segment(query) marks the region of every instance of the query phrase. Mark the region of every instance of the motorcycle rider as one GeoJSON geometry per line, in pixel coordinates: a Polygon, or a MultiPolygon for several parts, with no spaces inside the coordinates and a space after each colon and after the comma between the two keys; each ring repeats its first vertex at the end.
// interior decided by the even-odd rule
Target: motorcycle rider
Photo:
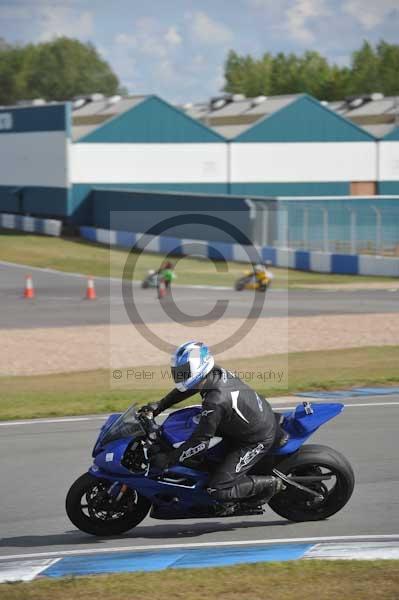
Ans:
{"type": "Polygon", "coordinates": [[[205,343],[192,341],[179,346],[171,358],[171,370],[176,387],[159,402],[148,405],[141,410],[154,412],[154,416],[199,392],[202,398],[202,410],[197,428],[188,440],[173,452],[155,455],[153,465],[163,469],[176,463],[187,465],[193,459],[206,452],[213,437],[217,435],[222,436],[228,451],[223,461],[210,475],[208,493],[219,501],[227,504],[244,499],[255,500],[262,503],[268,502],[272,496],[284,488],[282,481],[278,477],[247,475],[248,471],[277,443],[280,447],[289,438],[280,428],[276,417],[267,401],[232,373],[214,363],[214,359],[205,343]]]}
{"type": "Polygon", "coordinates": [[[169,289],[173,280],[176,276],[174,272],[174,264],[170,261],[167,261],[163,262],[160,268],[157,273],[160,279],[164,280],[165,286],[168,290],[169,289]]]}
{"type": "Polygon", "coordinates": [[[273,278],[274,278],[274,274],[267,268],[271,263],[271,261],[267,261],[263,264],[257,264],[253,265],[254,275],[255,279],[259,286],[259,288],[264,288],[262,289],[267,290],[270,285],[273,278]]]}

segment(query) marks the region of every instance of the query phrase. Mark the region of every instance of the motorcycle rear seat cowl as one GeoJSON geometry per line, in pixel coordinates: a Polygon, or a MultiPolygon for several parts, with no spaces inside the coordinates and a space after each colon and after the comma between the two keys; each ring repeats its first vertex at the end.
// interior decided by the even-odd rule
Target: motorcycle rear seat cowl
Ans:
{"type": "Polygon", "coordinates": [[[286,414],[282,424],[283,428],[290,433],[291,436],[307,436],[314,432],[322,425],[339,414],[344,409],[344,405],[340,403],[329,403],[327,404],[312,404],[312,408],[313,412],[310,414],[306,413],[305,408],[301,405],[296,407],[296,409],[291,413],[286,414]]]}

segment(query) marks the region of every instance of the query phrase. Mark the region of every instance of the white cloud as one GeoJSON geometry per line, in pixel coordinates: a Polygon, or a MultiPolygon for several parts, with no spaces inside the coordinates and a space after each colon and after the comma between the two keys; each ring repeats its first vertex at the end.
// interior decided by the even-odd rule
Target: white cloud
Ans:
{"type": "Polygon", "coordinates": [[[180,73],[175,63],[178,48],[183,44],[183,39],[176,25],[168,25],[156,19],[149,17],[143,17],[136,20],[130,32],[121,32],[115,36],[112,51],[112,58],[111,62],[120,76],[124,84],[128,85],[130,90],[151,91],[157,90],[157,86],[177,85],[180,73]]]}
{"type": "Polygon", "coordinates": [[[346,14],[351,16],[362,25],[365,30],[370,30],[383,23],[389,15],[390,13],[395,12],[399,15],[399,4],[398,0],[348,0],[344,3],[343,10],[346,14]]]}
{"type": "Polygon", "coordinates": [[[117,46],[121,46],[127,48],[136,48],[137,44],[136,38],[134,36],[126,34],[127,33],[120,33],[115,36],[115,37],[114,41],[117,46]]]}
{"type": "Polygon", "coordinates": [[[196,12],[192,15],[190,15],[191,21],[191,31],[196,40],[202,43],[210,45],[224,45],[230,42],[233,38],[233,32],[226,26],[224,24],[213,19],[203,12],[196,12]]]}
{"type": "Polygon", "coordinates": [[[302,43],[309,43],[313,41],[315,37],[310,25],[312,19],[330,15],[330,13],[325,0],[295,0],[286,8],[285,13],[286,23],[285,27],[291,38],[295,39],[302,43]]]}
{"type": "Polygon", "coordinates": [[[0,19],[3,21],[11,20],[28,21],[37,24],[39,31],[38,37],[39,41],[46,41],[56,37],[65,36],[76,38],[82,38],[86,39],[93,34],[93,13],[87,10],[83,11],[78,10],[78,4],[73,0],[35,0],[35,2],[27,0],[22,0],[17,7],[11,2],[4,2],[0,8],[0,19]]]}
{"type": "Polygon", "coordinates": [[[143,55],[155,57],[162,59],[166,58],[173,49],[181,45],[182,39],[176,26],[171,26],[165,29],[159,21],[149,17],[142,17],[136,21],[131,33],[120,33],[115,36],[114,40],[115,44],[130,49],[134,49],[139,53],[143,55]]]}
{"type": "Polygon", "coordinates": [[[328,4],[334,0],[281,0],[277,2],[274,0],[246,0],[250,7],[261,11],[267,23],[274,32],[281,36],[283,34],[288,35],[290,39],[294,40],[302,44],[309,44],[315,40],[314,26],[318,18],[327,16],[331,14],[328,4]]]}
{"type": "Polygon", "coordinates": [[[182,38],[177,29],[178,28],[174,26],[170,26],[164,36],[165,41],[172,46],[179,46],[182,42],[182,38]]]}
{"type": "Polygon", "coordinates": [[[62,36],[87,39],[93,34],[93,13],[89,11],[78,12],[69,7],[45,2],[38,7],[37,15],[40,32],[39,40],[45,41],[62,36]]]}

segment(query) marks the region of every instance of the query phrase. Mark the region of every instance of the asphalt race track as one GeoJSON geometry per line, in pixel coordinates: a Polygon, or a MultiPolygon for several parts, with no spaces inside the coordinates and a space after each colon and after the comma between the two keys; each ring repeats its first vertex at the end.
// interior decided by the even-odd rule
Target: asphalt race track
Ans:
{"type": "Polygon", "coordinates": [[[354,495],[346,507],[327,521],[296,524],[281,519],[270,510],[262,517],[256,517],[167,522],[147,519],[134,530],[118,538],[98,539],[81,533],[70,524],[64,512],[64,501],[67,490],[74,479],[87,469],[91,462],[91,448],[103,418],[94,418],[20,424],[4,423],[0,424],[0,480],[3,484],[0,513],[0,557],[61,551],[89,549],[94,551],[108,548],[224,541],[244,541],[321,536],[382,535],[399,533],[399,474],[398,470],[399,440],[397,433],[399,410],[399,396],[390,395],[382,398],[372,397],[348,400],[345,412],[322,428],[310,441],[332,446],[345,454],[352,464],[357,478],[354,495]]]}
{"type": "MultiPolygon", "coordinates": [[[[84,299],[87,277],[16,266],[0,263],[0,329],[11,328],[56,327],[75,325],[93,325],[109,323],[112,308],[112,323],[128,323],[125,312],[118,282],[100,278],[96,279],[97,301],[88,301],[84,299]],[[25,301],[22,297],[25,273],[32,273],[36,292],[35,300],[25,301]]],[[[290,290],[289,297],[287,291],[271,289],[267,294],[261,313],[262,317],[285,316],[305,316],[325,314],[388,313],[399,311],[399,283],[392,290],[332,291],[312,289],[290,290]]],[[[226,300],[228,304],[224,317],[247,317],[255,293],[250,291],[238,292],[226,289],[195,288],[175,286],[173,295],[176,305],[186,316],[179,318],[180,322],[200,320],[210,312],[218,300],[226,300]]],[[[165,312],[157,299],[155,289],[142,290],[137,282],[133,287],[134,302],[141,317],[147,323],[165,321],[165,312]]],[[[164,302],[170,303],[172,299],[168,298],[164,302]]]]}
{"type": "MultiPolygon", "coordinates": [[[[118,538],[97,539],[77,531],[65,516],[64,501],[68,488],[77,476],[86,471],[91,462],[91,450],[103,417],[74,418],[20,423],[0,423],[0,478],[2,490],[0,509],[0,557],[28,555],[53,552],[177,544],[226,542],[335,536],[384,535],[399,534],[399,473],[397,467],[399,444],[397,429],[399,413],[399,395],[347,400],[347,411],[319,431],[310,441],[332,446],[347,456],[354,468],[357,479],[354,495],[347,507],[327,521],[296,524],[281,519],[269,509],[263,517],[254,517],[188,521],[158,521],[147,518],[139,527],[118,538]]],[[[87,277],[0,263],[0,329],[13,328],[52,327],[109,323],[112,311],[112,322],[126,323],[126,318],[118,283],[96,278],[97,301],[91,302],[84,300],[87,277]],[[21,297],[26,273],[33,274],[37,295],[34,301],[24,301],[21,297]]],[[[387,290],[341,291],[295,290],[270,290],[262,310],[262,317],[283,316],[398,312],[398,290],[387,290]]],[[[186,315],[183,320],[197,320],[213,308],[217,300],[229,300],[225,317],[247,316],[253,292],[237,292],[227,289],[192,288],[175,286],[174,297],[177,305],[186,315]]],[[[135,303],[142,318],[149,322],[165,322],[164,309],[156,298],[156,290],[141,290],[139,284],[134,284],[135,303]]]]}

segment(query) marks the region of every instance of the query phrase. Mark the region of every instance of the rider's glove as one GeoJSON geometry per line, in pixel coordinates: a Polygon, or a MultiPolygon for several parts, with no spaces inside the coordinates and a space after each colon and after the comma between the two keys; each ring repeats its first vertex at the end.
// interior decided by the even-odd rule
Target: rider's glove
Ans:
{"type": "Polygon", "coordinates": [[[160,404],[159,402],[155,402],[153,403],[149,403],[140,408],[139,412],[142,413],[153,413],[154,417],[158,415],[161,411],[160,408],[160,404]]]}

